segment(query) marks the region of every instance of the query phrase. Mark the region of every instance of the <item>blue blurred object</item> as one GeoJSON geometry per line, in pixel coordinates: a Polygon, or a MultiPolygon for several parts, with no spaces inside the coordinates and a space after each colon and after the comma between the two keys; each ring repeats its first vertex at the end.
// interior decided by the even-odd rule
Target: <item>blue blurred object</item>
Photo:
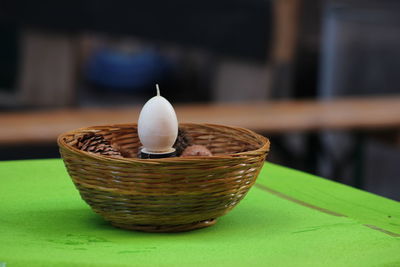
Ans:
{"type": "Polygon", "coordinates": [[[128,92],[132,92],[139,91],[148,86],[153,85],[157,81],[164,79],[170,71],[171,65],[167,60],[158,53],[152,50],[148,50],[138,53],[125,52],[110,48],[103,48],[93,54],[87,63],[86,76],[89,81],[106,89],[128,92]]]}

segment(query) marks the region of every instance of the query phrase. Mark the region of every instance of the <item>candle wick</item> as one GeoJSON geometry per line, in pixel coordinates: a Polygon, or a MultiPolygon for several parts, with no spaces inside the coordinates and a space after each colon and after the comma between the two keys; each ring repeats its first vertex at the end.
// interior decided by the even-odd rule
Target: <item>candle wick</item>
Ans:
{"type": "Polygon", "coordinates": [[[157,96],[160,96],[160,91],[159,86],[160,85],[156,84],[157,96]]]}

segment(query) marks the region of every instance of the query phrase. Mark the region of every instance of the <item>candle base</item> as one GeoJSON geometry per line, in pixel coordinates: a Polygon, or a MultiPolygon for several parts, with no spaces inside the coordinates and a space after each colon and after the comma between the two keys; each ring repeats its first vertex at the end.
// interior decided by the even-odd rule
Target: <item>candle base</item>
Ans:
{"type": "Polygon", "coordinates": [[[139,152],[139,157],[142,159],[158,159],[163,158],[176,157],[176,150],[171,151],[164,153],[153,153],[146,151],[144,150],[146,149],[141,149],[140,154],[139,152]]]}

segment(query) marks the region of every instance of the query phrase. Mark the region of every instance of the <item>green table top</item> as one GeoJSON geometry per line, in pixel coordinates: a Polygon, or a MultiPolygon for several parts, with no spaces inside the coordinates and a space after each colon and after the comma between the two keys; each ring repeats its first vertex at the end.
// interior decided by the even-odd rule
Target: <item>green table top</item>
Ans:
{"type": "Polygon", "coordinates": [[[61,160],[43,160],[0,162],[0,266],[39,266],[249,266],[316,266],[400,266],[400,203],[304,173],[269,163],[265,164],[256,184],[240,204],[214,226],[190,232],[169,234],[147,233],[121,230],[111,226],[95,213],[81,200],[68,175],[61,160]]]}

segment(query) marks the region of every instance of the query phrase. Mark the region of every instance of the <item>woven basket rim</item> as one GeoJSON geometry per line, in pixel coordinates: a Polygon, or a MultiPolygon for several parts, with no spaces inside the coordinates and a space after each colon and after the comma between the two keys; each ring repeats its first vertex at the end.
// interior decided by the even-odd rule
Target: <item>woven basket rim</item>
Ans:
{"type": "Polygon", "coordinates": [[[245,157],[254,153],[265,153],[269,151],[270,145],[269,139],[251,130],[245,128],[221,124],[199,123],[187,123],[182,123],[178,125],[197,126],[223,127],[246,132],[251,135],[262,141],[262,146],[257,149],[243,152],[233,153],[221,155],[205,156],[176,157],[155,159],[126,158],[119,158],[87,152],[74,147],[66,143],[64,139],[67,135],[71,135],[80,132],[96,132],[96,128],[113,127],[117,128],[129,126],[137,127],[137,123],[109,124],[84,127],[79,128],[65,132],[59,135],[57,139],[57,143],[60,148],[66,149],[79,155],[84,155],[101,160],[120,162],[143,163],[153,163],[180,162],[188,161],[193,162],[193,160],[202,160],[206,159],[208,160],[231,159],[239,158],[244,155],[245,157]]]}

